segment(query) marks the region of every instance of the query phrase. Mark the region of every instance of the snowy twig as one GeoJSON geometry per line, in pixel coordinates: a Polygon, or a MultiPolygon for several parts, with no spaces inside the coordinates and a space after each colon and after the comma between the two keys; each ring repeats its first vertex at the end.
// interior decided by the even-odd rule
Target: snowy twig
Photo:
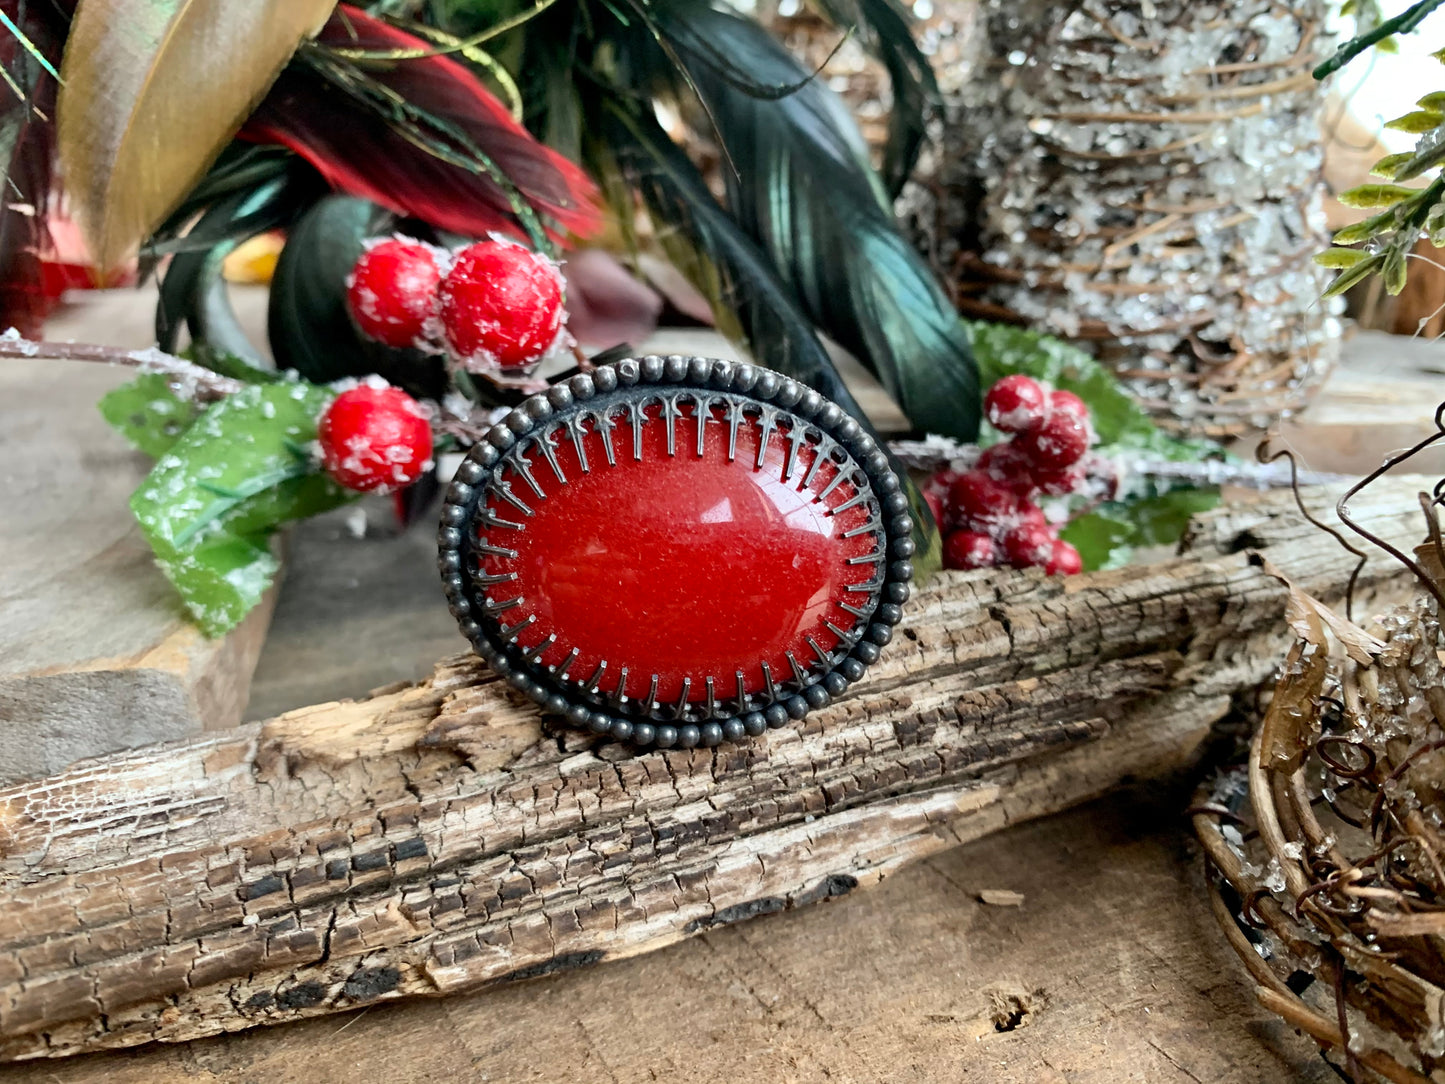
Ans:
{"type": "MultiPolygon", "coordinates": [[[[1208,459],[1200,461],[1171,461],[1149,456],[1138,451],[1126,450],[1110,453],[1109,457],[1127,477],[1142,477],[1164,481],[1214,486],[1229,485],[1258,489],[1288,488],[1292,484],[1289,463],[1281,462],[1263,464],[1238,460],[1208,459]]],[[[961,443],[937,436],[931,436],[921,441],[894,441],[888,446],[900,460],[913,469],[931,471],[950,464],[965,470],[973,465],[979,454],[977,446],[961,443]]],[[[1323,485],[1352,480],[1352,476],[1299,470],[1299,485],[1323,485]]]]}
{"type": "Polygon", "coordinates": [[[136,368],[145,373],[159,373],[167,376],[172,390],[183,398],[204,402],[214,401],[241,390],[245,385],[241,381],[220,375],[184,359],[153,348],[130,350],[97,344],[65,342],[35,341],[26,339],[13,327],[0,334],[0,357],[19,358],[44,358],[96,362],[136,368]]]}

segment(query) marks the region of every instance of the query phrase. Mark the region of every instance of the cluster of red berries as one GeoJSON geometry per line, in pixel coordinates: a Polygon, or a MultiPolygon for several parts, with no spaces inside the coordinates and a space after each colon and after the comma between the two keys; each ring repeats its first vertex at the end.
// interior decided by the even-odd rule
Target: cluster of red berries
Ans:
{"type": "Polygon", "coordinates": [[[555,263],[515,242],[488,239],[453,252],[399,236],[371,242],[357,261],[348,282],[348,308],[357,327],[369,338],[395,348],[416,348],[434,352],[445,350],[460,366],[472,370],[515,371],[528,369],[558,347],[571,344],[564,329],[563,281],[555,263]]]}
{"type": "Polygon", "coordinates": [[[946,568],[971,569],[1009,565],[1017,568],[1042,567],[1051,575],[1071,575],[1083,570],[1078,549],[1058,537],[1057,526],[1050,522],[1037,502],[1039,497],[1063,497],[1084,491],[1090,478],[1088,450],[1094,439],[1088,407],[1076,394],[1062,390],[1049,390],[1031,377],[1019,374],[1001,378],[984,398],[985,415],[993,426],[1011,437],[984,450],[970,470],[940,469],[923,489],[943,533],[943,557],[946,568]]]}

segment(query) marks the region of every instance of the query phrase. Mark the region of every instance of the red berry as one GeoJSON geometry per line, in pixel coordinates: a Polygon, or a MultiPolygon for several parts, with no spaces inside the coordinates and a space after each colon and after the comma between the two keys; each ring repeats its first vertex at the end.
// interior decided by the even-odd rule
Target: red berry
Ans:
{"type": "Polygon", "coordinates": [[[415,400],[398,388],[365,384],[340,393],[321,416],[317,432],[324,468],[331,477],[346,488],[366,492],[395,490],[415,482],[429,466],[432,450],[432,434],[427,414],[415,400]]]}
{"type": "Polygon", "coordinates": [[[1051,559],[1055,540],[1049,529],[1036,523],[1024,523],[1008,531],[1003,540],[1003,549],[1010,563],[1017,568],[1044,566],[1051,559]]]}
{"type": "Polygon", "coordinates": [[[420,242],[398,237],[373,244],[358,259],[347,282],[347,305],[353,320],[364,335],[393,348],[424,346],[436,335],[431,325],[437,312],[437,291],[442,277],[433,250],[420,242]]]}
{"type": "Polygon", "coordinates": [[[986,473],[976,469],[965,472],[954,482],[949,495],[949,502],[959,523],[964,527],[986,531],[1003,525],[1010,516],[1016,514],[1023,503],[1018,496],[1007,487],[986,473]]]}
{"type": "Polygon", "coordinates": [[[1011,440],[993,445],[981,453],[975,467],[985,472],[1021,497],[1030,496],[1036,487],[1032,475],[1032,463],[1011,440]]]}
{"type": "Polygon", "coordinates": [[[1081,463],[1077,463],[1068,467],[1055,471],[1051,470],[1035,469],[1032,473],[1033,482],[1043,494],[1056,497],[1067,496],[1080,491],[1086,483],[1087,479],[1081,463]]]}
{"type": "Polygon", "coordinates": [[[1091,417],[1089,407],[1079,396],[1072,392],[1060,389],[1049,392],[1049,407],[1051,412],[1066,412],[1074,415],[1084,422],[1088,422],[1091,417]]]}
{"type": "Polygon", "coordinates": [[[1019,436],[1015,442],[1040,471],[1058,471],[1076,464],[1088,450],[1090,437],[1087,424],[1071,413],[1062,410],[1051,415],[1039,426],[1019,436]]]}
{"type": "Polygon", "coordinates": [[[976,569],[996,566],[999,562],[998,549],[992,538],[985,534],[967,530],[955,530],[946,535],[943,542],[943,562],[946,569],[976,569]]]}
{"type": "Polygon", "coordinates": [[[943,498],[938,492],[923,490],[923,496],[933,516],[935,525],[942,529],[945,521],[945,507],[943,498]]]}
{"type": "Polygon", "coordinates": [[[1073,575],[1082,572],[1083,566],[1081,555],[1073,545],[1061,539],[1053,541],[1051,553],[1044,570],[1050,575],[1073,575]]]}
{"type": "Polygon", "coordinates": [[[984,398],[985,415],[990,423],[1003,432],[1022,433],[1042,423],[1048,414],[1048,398],[1044,388],[1031,377],[1021,374],[1014,374],[1002,378],[993,385],[984,398]]]}
{"type": "Polygon", "coordinates": [[[525,368],[537,362],[554,346],[560,334],[564,315],[561,278],[553,263],[521,246],[510,242],[489,241],[475,244],[459,252],[441,287],[441,317],[448,345],[460,361],[511,369],[525,368]]]}

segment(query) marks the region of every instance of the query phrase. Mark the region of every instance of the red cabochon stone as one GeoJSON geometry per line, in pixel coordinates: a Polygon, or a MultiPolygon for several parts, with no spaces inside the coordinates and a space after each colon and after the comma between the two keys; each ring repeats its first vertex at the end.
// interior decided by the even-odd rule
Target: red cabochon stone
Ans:
{"type": "Polygon", "coordinates": [[[677,703],[686,687],[688,702],[704,703],[710,676],[719,703],[737,697],[739,670],[747,694],[766,692],[765,661],[778,685],[794,679],[789,654],[805,669],[821,672],[818,650],[829,653],[864,620],[845,607],[867,608],[871,592],[847,588],[876,581],[882,566],[872,558],[883,544],[881,530],[871,529],[868,501],[833,513],[858,493],[846,480],[819,500],[838,470],[827,458],[803,485],[817,455],[815,444],[802,443],[789,470],[791,442],[781,426],[770,433],[761,469],[756,466],[761,429],[757,414],[748,414],[738,428],[735,457],[728,460],[729,426],[720,407],[712,407],[698,455],[695,407],[685,400],[674,422],[674,454],[668,455],[667,426],[658,403],[645,408],[639,459],[634,458],[634,430],[625,412],[612,415],[612,466],[594,419],[584,422],[582,445],[589,469],[584,471],[573,440],[564,428],[554,438],[556,472],[535,446],[523,453],[535,487],[511,464],[499,474],[532,515],[492,493],[484,504],[493,517],[519,526],[478,525],[484,543],[517,555],[482,554],[482,568],[490,577],[513,577],[485,588],[492,604],[520,601],[495,615],[507,628],[532,618],[515,642],[534,653],[543,645],[542,665],[565,668],[564,680],[586,684],[605,660],[599,691],[615,695],[625,666],[627,699],[677,703]]]}

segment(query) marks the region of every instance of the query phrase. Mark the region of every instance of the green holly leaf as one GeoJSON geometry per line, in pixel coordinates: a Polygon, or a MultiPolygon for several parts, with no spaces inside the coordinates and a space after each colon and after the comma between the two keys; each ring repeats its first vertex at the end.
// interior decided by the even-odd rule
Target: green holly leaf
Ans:
{"type": "Polygon", "coordinates": [[[1115,568],[1127,563],[1135,548],[1145,546],[1173,545],[1181,537],[1191,518],[1216,506],[1220,499],[1217,489],[1176,488],[1124,502],[1107,502],[1096,509],[1073,520],[1060,532],[1060,536],[1078,549],[1086,570],[1115,568]]]}
{"type": "Polygon", "coordinates": [[[1419,190],[1389,183],[1369,183],[1349,189],[1338,194],[1337,199],[1347,207],[1366,209],[1391,206],[1401,201],[1418,195],[1419,190]]]}
{"type": "Polygon", "coordinates": [[[1413,153],[1408,151],[1388,155],[1377,161],[1370,171],[1371,175],[1393,180],[1396,178],[1397,171],[1414,157],[1413,153]]]}
{"type": "Polygon", "coordinates": [[[1369,254],[1365,251],[1360,249],[1334,247],[1322,252],[1314,254],[1313,262],[1322,267],[1334,269],[1347,269],[1368,258],[1369,254]]]}
{"type": "Polygon", "coordinates": [[[135,447],[155,459],[165,454],[200,414],[200,406],[176,395],[171,389],[165,375],[148,372],[104,395],[98,405],[101,415],[135,447]]]}
{"type": "Polygon", "coordinates": [[[1196,460],[1218,452],[1218,447],[1209,442],[1174,439],[1163,433],[1118,383],[1114,375],[1079,348],[1054,337],[1010,325],[965,321],[980,374],[980,386],[986,389],[1003,376],[1020,372],[1078,395],[1090,408],[1100,451],[1134,449],[1172,460],[1196,460]]]}
{"type": "Polygon", "coordinates": [[[1430,131],[1440,126],[1445,119],[1445,114],[1432,110],[1416,110],[1389,121],[1383,126],[1387,129],[1413,134],[1422,134],[1430,131]]]}
{"type": "Polygon", "coordinates": [[[346,502],[354,496],[315,470],[305,448],[315,439],[317,417],[333,395],[329,389],[298,382],[250,386],[209,407],[165,452],[131,499],[131,506],[161,565],[202,630],[214,637],[232,628],[257,603],[273,579],[278,565],[267,544],[270,534],[284,521],[313,515],[346,502]]]}

